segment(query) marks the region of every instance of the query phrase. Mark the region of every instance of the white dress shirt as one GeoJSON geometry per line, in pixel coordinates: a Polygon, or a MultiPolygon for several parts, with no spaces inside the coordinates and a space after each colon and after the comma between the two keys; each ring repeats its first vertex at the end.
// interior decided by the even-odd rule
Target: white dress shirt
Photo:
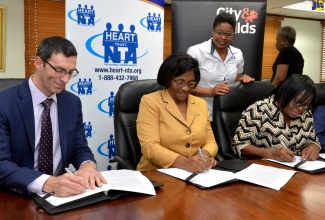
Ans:
{"type": "MultiPolygon", "coordinates": [[[[238,73],[243,73],[244,64],[244,60],[243,55],[241,50],[232,46],[228,46],[227,50],[227,56],[224,61],[220,57],[218,53],[215,49],[212,43],[212,39],[196,45],[192,46],[188,49],[187,53],[198,60],[201,77],[200,81],[198,86],[206,88],[212,88],[216,85],[221,83],[225,81],[228,82],[234,82],[238,73]]],[[[212,111],[213,101],[214,97],[200,97],[205,99],[208,104],[210,119],[212,122],[212,111]]]]}

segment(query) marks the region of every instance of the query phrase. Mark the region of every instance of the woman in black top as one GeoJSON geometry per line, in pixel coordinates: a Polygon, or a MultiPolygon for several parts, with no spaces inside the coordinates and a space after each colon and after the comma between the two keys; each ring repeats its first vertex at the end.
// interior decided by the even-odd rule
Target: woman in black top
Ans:
{"type": "Polygon", "coordinates": [[[299,51],[294,47],[294,45],[296,38],[296,32],[294,28],[290,26],[285,26],[280,28],[277,32],[276,42],[275,46],[279,53],[272,67],[273,71],[273,75],[271,81],[271,82],[277,86],[284,82],[288,77],[294,74],[303,74],[304,61],[303,57],[299,51]]]}

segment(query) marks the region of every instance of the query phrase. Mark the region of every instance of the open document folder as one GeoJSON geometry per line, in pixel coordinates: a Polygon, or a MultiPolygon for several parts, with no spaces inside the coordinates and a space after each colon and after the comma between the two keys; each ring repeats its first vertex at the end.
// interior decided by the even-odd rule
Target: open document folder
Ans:
{"type": "Polygon", "coordinates": [[[290,178],[294,175],[296,171],[289,170],[276,168],[273,167],[255,164],[251,164],[250,166],[236,173],[231,172],[227,171],[222,171],[213,169],[200,173],[196,173],[196,175],[188,171],[176,168],[158,169],[158,171],[186,181],[198,186],[198,187],[205,188],[216,186],[233,180],[241,180],[255,184],[273,189],[279,190],[282,186],[288,182],[290,178]],[[188,179],[191,175],[192,179],[188,179]]]}
{"type": "Polygon", "coordinates": [[[139,193],[151,195],[156,195],[155,189],[163,185],[163,184],[149,179],[141,174],[140,171],[124,170],[113,170],[109,171],[103,171],[100,173],[104,176],[108,183],[103,185],[101,188],[97,188],[94,190],[89,189],[85,192],[81,194],[64,197],[58,197],[54,195],[48,197],[43,195],[32,194],[32,197],[39,207],[43,208],[47,212],[51,214],[60,212],[84,206],[103,201],[109,200],[113,200],[121,196],[131,193],[139,193]]]}
{"type": "Polygon", "coordinates": [[[89,189],[85,192],[81,194],[64,197],[50,196],[52,197],[46,198],[48,202],[55,206],[58,206],[78,199],[83,198],[99,193],[104,192],[107,196],[108,190],[116,190],[141,193],[152,195],[156,195],[155,189],[149,180],[138,171],[122,170],[112,170],[110,171],[105,171],[101,172],[101,173],[107,181],[108,183],[99,188],[98,187],[94,190],[89,189]]]}
{"type": "Polygon", "coordinates": [[[277,163],[294,168],[295,169],[303,171],[310,173],[318,173],[325,172],[325,162],[321,155],[320,154],[321,159],[319,160],[311,161],[307,161],[301,160],[301,156],[295,156],[295,160],[291,162],[281,162],[276,160],[270,159],[264,159],[266,160],[277,163]]]}

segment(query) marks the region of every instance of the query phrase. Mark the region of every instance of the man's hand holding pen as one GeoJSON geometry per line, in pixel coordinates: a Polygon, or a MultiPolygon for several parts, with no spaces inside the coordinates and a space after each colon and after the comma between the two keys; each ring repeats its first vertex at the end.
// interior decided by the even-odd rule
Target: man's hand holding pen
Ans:
{"type": "Polygon", "coordinates": [[[56,197],[57,196],[64,197],[85,192],[88,186],[86,182],[87,181],[84,181],[83,177],[69,174],[70,173],[65,173],[65,174],[58,176],[53,176],[49,177],[43,186],[43,192],[54,192],[56,197]]]}
{"type": "Polygon", "coordinates": [[[88,188],[95,189],[97,183],[100,188],[102,185],[102,183],[107,183],[107,182],[100,172],[98,172],[93,164],[89,163],[84,163],[79,170],[73,173],[68,169],[66,169],[67,173],[59,176],[50,176],[43,186],[43,192],[48,192],[46,193],[54,192],[56,196],[61,196],[61,197],[73,195],[78,194],[85,192],[88,188]]]}

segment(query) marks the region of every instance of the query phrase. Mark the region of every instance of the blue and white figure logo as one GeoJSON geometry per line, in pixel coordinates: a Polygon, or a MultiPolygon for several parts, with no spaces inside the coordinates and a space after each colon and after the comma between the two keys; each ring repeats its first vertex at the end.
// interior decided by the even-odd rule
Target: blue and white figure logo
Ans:
{"type": "Polygon", "coordinates": [[[141,21],[140,22],[143,27],[147,28],[148,31],[159,32],[161,32],[162,26],[162,22],[159,12],[156,16],[156,13],[152,13],[152,15],[149,11],[148,14],[145,18],[141,19],[141,21]]]}
{"type": "Polygon", "coordinates": [[[70,90],[76,93],[78,93],[78,95],[92,95],[93,93],[96,89],[93,88],[93,83],[91,79],[92,78],[88,78],[88,81],[85,77],[84,79],[79,78],[77,83],[73,83],[70,87],[70,90]]]}
{"type": "Polygon", "coordinates": [[[95,25],[95,20],[94,22],[95,16],[95,11],[93,6],[91,5],[89,9],[87,5],[86,5],[82,8],[81,4],[79,4],[77,10],[76,8],[77,22],[80,25],[95,25]]]}
{"type": "Polygon", "coordinates": [[[86,48],[89,52],[91,54],[104,60],[104,65],[115,66],[137,66],[138,60],[148,54],[148,49],[140,48],[139,50],[138,40],[138,36],[136,32],[136,27],[132,23],[129,27],[129,30],[125,31],[124,25],[120,23],[118,26],[117,30],[113,28],[111,23],[107,22],[106,25],[106,30],[98,34],[91,36],[86,42],[86,48]],[[99,51],[98,47],[103,48],[103,50],[99,51]]]}
{"type": "Polygon", "coordinates": [[[95,15],[95,10],[93,5],[91,5],[89,9],[87,5],[82,6],[81,4],[78,4],[78,7],[68,12],[68,18],[72,20],[81,26],[90,26],[92,27],[96,25],[94,24],[100,21],[100,19],[96,18],[97,19],[95,22],[96,13],[95,15]]]}
{"type": "Polygon", "coordinates": [[[111,91],[110,94],[107,99],[103,100],[98,104],[98,108],[100,111],[105,113],[109,115],[109,116],[111,119],[114,115],[114,102],[115,96],[113,91],[111,91]],[[105,103],[107,100],[107,106],[106,108],[105,103]]]}
{"type": "MultiPolygon", "coordinates": [[[[101,155],[107,157],[108,157],[109,162],[114,162],[114,160],[113,160],[116,155],[116,150],[115,139],[113,135],[114,134],[110,134],[109,138],[108,138],[107,142],[102,143],[99,147],[98,145],[97,152],[101,155]],[[107,152],[106,150],[107,148],[107,152]]],[[[111,168],[111,166],[109,164],[107,168],[109,171],[111,168]]]]}
{"type": "Polygon", "coordinates": [[[106,24],[106,29],[103,33],[103,41],[102,45],[104,46],[104,62],[107,66],[110,60],[114,63],[121,63],[121,52],[119,49],[126,49],[124,56],[124,64],[132,63],[130,64],[137,64],[137,55],[138,41],[138,37],[135,31],[135,26],[130,24],[129,31],[124,31],[124,24],[118,24],[118,31],[112,30],[112,26],[111,22],[106,24]]]}
{"type": "Polygon", "coordinates": [[[114,100],[115,98],[114,93],[115,92],[111,91],[110,96],[108,98],[108,102],[109,116],[112,117],[113,117],[114,109],[114,100]]]}
{"type": "Polygon", "coordinates": [[[91,95],[92,93],[92,86],[93,88],[92,82],[90,77],[88,81],[87,81],[85,77],[83,81],[82,81],[80,77],[77,84],[78,90],[78,95],[91,95]]]}
{"type": "Polygon", "coordinates": [[[93,134],[93,130],[91,122],[84,122],[83,125],[84,125],[86,138],[91,138],[93,134]]]}
{"type": "Polygon", "coordinates": [[[116,149],[115,140],[113,134],[111,134],[108,140],[107,144],[108,154],[108,158],[109,160],[113,159],[116,155],[116,149]]]}

